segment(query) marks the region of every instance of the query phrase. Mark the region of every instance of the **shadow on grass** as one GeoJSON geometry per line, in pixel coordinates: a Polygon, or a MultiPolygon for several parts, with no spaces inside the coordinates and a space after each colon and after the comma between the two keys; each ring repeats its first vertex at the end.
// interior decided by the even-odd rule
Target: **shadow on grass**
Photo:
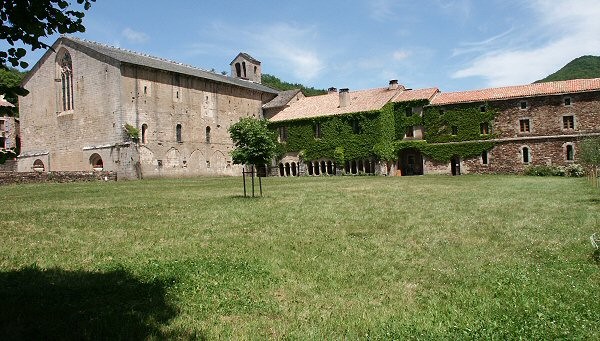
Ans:
{"type": "Polygon", "coordinates": [[[163,338],[168,336],[161,334],[160,327],[177,315],[177,309],[165,299],[166,283],[159,281],[143,283],[124,270],[119,270],[103,273],[96,273],[81,271],[65,271],[61,269],[42,270],[35,267],[29,267],[16,271],[0,273],[0,339],[134,339],[163,338]]]}

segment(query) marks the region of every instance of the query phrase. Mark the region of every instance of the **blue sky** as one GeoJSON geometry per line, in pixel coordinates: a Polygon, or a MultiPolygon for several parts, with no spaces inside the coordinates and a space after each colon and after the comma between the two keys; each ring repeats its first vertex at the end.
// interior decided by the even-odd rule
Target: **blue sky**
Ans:
{"type": "MultiPolygon", "coordinates": [[[[390,79],[396,79],[408,88],[438,87],[443,91],[454,91],[530,83],[555,71],[576,57],[588,54],[600,56],[600,0],[322,0],[286,1],[208,0],[204,1],[188,0],[159,1],[151,0],[97,0],[83,21],[88,30],[78,37],[170,59],[210,70],[229,71],[229,62],[240,52],[246,52],[262,62],[263,72],[275,75],[285,81],[301,83],[319,88],[338,87],[353,90],[386,86],[390,79]]],[[[38,60],[42,51],[29,52],[26,59],[32,65],[38,60]]],[[[51,44],[58,36],[52,36],[44,40],[51,44]]]]}

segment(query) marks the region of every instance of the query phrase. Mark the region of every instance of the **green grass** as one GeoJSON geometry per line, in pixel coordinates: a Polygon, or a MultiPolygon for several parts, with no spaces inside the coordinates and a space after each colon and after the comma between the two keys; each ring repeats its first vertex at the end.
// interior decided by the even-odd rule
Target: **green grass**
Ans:
{"type": "Polygon", "coordinates": [[[243,198],[240,178],[209,178],[96,183],[1,186],[2,216],[0,227],[0,330],[1,338],[94,338],[127,339],[134,338],[347,339],[596,339],[600,338],[600,266],[593,259],[589,235],[600,230],[600,194],[581,179],[498,176],[429,176],[408,178],[356,177],[264,179],[265,197],[254,199],[243,198]]]}

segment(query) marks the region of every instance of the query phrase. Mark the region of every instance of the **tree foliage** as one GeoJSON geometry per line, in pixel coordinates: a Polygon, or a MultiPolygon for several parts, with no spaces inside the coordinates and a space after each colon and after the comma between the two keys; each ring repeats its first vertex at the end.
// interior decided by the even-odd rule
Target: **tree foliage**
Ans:
{"type": "Polygon", "coordinates": [[[576,58],[567,64],[561,69],[545,78],[535,82],[535,83],[576,79],[581,79],[596,78],[600,77],[600,56],[591,56],[589,55],[576,58]]]}
{"type": "MultiPolygon", "coordinates": [[[[5,89],[8,89],[18,87],[26,74],[26,72],[21,72],[14,68],[10,68],[4,69],[0,68],[0,93],[6,93],[5,89]]],[[[0,115],[13,116],[18,116],[18,96],[13,93],[7,93],[4,98],[9,102],[16,106],[14,107],[5,107],[1,108],[0,115]]]]}
{"type": "Polygon", "coordinates": [[[302,93],[306,96],[312,96],[321,95],[327,93],[325,90],[317,89],[313,87],[308,87],[301,84],[295,83],[290,83],[283,81],[276,77],[272,75],[268,74],[263,74],[261,80],[262,84],[268,86],[277,90],[283,91],[297,89],[301,89],[302,93]]]}
{"type": "Polygon", "coordinates": [[[582,163],[589,166],[593,166],[600,167],[600,138],[589,138],[583,140],[580,145],[579,157],[582,163]]]}
{"type": "MultiPolygon", "coordinates": [[[[74,9],[67,0],[2,0],[0,4],[0,39],[11,45],[8,49],[0,51],[0,68],[7,69],[8,63],[14,67],[19,66],[24,69],[28,67],[28,63],[21,60],[26,54],[25,48],[16,46],[24,45],[29,47],[33,50],[51,47],[40,39],[56,33],[65,34],[85,31],[82,21],[84,16],[83,10],[88,10],[94,0],[75,0],[82,8],[74,9]]],[[[0,88],[0,92],[5,93],[10,96],[15,95],[27,95],[26,91],[18,85],[10,88],[0,88]]]]}
{"type": "Polygon", "coordinates": [[[232,125],[228,130],[231,138],[234,142],[235,148],[231,153],[234,164],[244,164],[261,165],[269,163],[276,153],[277,149],[277,145],[274,131],[268,130],[267,121],[249,117],[243,118],[238,122],[232,125]]]}

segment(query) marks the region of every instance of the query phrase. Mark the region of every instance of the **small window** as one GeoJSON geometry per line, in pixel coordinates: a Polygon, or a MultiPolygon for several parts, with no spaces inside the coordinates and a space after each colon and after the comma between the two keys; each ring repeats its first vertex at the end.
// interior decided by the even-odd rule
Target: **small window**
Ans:
{"type": "Polygon", "coordinates": [[[321,131],[321,127],[320,123],[316,122],[314,126],[314,135],[316,139],[320,139],[322,136],[321,131]]]}
{"type": "Polygon", "coordinates": [[[481,160],[483,165],[487,165],[488,163],[488,153],[487,151],[483,151],[481,155],[481,160]]]}
{"type": "Polygon", "coordinates": [[[488,135],[489,133],[489,123],[485,122],[481,122],[483,123],[480,123],[480,134],[483,135],[488,135]]]}
{"type": "Polygon", "coordinates": [[[488,110],[487,109],[485,105],[481,105],[483,106],[480,106],[480,112],[484,113],[488,110]]]}
{"type": "Polygon", "coordinates": [[[143,89],[143,94],[146,95],[147,95],[147,86],[144,86],[143,89]]]}
{"type": "Polygon", "coordinates": [[[443,109],[439,109],[439,115],[442,116],[445,114],[445,110],[443,109]]]}
{"type": "Polygon", "coordinates": [[[103,165],[103,161],[100,155],[96,153],[95,153],[91,155],[89,160],[93,170],[96,171],[101,171],[104,169],[103,165]]]}
{"type": "Polygon", "coordinates": [[[176,127],[176,140],[178,143],[182,143],[182,126],[181,124],[177,124],[176,127]]]}
{"type": "Polygon", "coordinates": [[[361,132],[361,128],[360,123],[358,119],[354,119],[352,122],[352,129],[354,134],[360,134],[361,132]]]}
{"type": "Polygon", "coordinates": [[[571,106],[572,104],[572,99],[569,97],[565,97],[564,100],[564,105],[567,106],[571,106]]]}
{"type": "Polygon", "coordinates": [[[406,129],[406,133],[405,137],[408,138],[410,138],[414,137],[414,130],[413,126],[408,126],[406,129]]]}
{"type": "Polygon", "coordinates": [[[570,115],[568,116],[563,116],[563,129],[574,129],[574,116],[570,115]]]}
{"type": "Polygon", "coordinates": [[[44,172],[45,170],[45,166],[43,162],[39,159],[36,159],[33,164],[33,170],[37,172],[44,172]]]}
{"type": "Polygon", "coordinates": [[[205,139],[206,143],[211,143],[211,130],[210,126],[207,126],[205,129],[205,139]]]}
{"type": "Polygon", "coordinates": [[[147,128],[148,128],[147,124],[142,124],[142,132],[141,140],[143,144],[146,144],[147,142],[147,128]]]}
{"type": "Polygon", "coordinates": [[[6,137],[5,139],[4,133],[0,133],[3,135],[0,135],[0,149],[5,149],[6,141],[6,137]]]}
{"type": "Polygon", "coordinates": [[[520,132],[530,132],[530,120],[528,119],[521,119],[519,122],[520,128],[520,132]]]}
{"type": "Polygon", "coordinates": [[[408,107],[405,109],[405,113],[406,117],[411,117],[413,115],[413,111],[411,107],[408,107]]]}
{"type": "Polygon", "coordinates": [[[278,128],[279,136],[279,141],[283,143],[283,142],[287,142],[288,136],[288,128],[287,126],[283,126],[278,128]]]}
{"type": "Polygon", "coordinates": [[[4,131],[6,130],[5,126],[5,122],[4,120],[0,120],[0,131],[4,131]]]}
{"type": "Polygon", "coordinates": [[[523,147],[522,150],[522,159],[523,163],[527,164],[530,163],[530,151],[528,147],[523,147]]]}
{"type": "Polygon", "coordinates": [[[456,126],[451,126],[451,134],[455,136],[456,135],[458,134],[458,127],[456,126]]]}
{"type": "Polygon", "coordinates": [[[211,168],[211,164],[209,160],[206,160],[206,168],[211,168]]]}
{"type": "Polygon", "coordinates": [[[566,146],[566,160],[569,161],[574,161],[574,149],[573,145],[569,144],[567,145],[566,146]]]}
{"type": "Polygon", "coordinates": [[[528,105],[526,101],[521,101],[520,104],[520,109],[525,110],[523,109],[527,109],[528,105]]]}

